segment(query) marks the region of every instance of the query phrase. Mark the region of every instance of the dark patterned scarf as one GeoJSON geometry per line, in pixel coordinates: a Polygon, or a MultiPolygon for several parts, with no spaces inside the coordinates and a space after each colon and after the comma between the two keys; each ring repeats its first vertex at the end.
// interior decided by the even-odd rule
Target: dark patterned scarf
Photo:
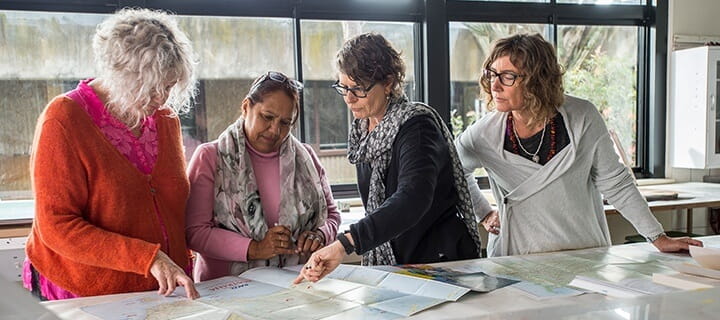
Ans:
{"type": "MultiPolygon", "coordinates": [[[[416,116],[430,115],[440,129],[447,142],[453,166],[453,172],[454,184],[459,196],[458,213],[465,224],[477,247],[477,253],[481,252],[481,241],[478,234],[477,223],[474,216],[471,199],[461,165],[454,144],[452,135],[437,112],[432,108],[422,103],[410,101],[404,96],[389,101],[386,113],[381,121],[372,131],[368,132],[369,119],[354,119],[349,135],[349,142],[348,159],[352,164],[363,163],[369,163],[372,169],[365,215],[373,214],[377,208],[381,206],[385,200],[385,174],[390,163],[393,143],[400,128],[406,121],[416,116]]],[[[389,241],[363,254],[362,265],[396,265],[396,259],[389,241]]]]}

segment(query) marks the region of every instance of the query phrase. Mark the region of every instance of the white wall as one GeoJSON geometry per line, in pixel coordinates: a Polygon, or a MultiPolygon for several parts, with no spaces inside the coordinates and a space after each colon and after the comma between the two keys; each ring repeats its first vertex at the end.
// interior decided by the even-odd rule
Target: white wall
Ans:
{"type": "Polygon", "coordinates": [[[671,37],[673,34],[690,35],[716,35],[720,36],[720,19],[717,18],[720,11],[720,1],[714,0],[669,0],[669,28],[668,33],[671,37]]]}
{"type": "MultiPolygon", "coordinates": [[[[696,36],[709,36],[720,39],[720,19],[718,19],[718,13],[720,13],[720,1],[716,0],[669,0],[668,50],[667,83],[669,84],[672,77],[671,70],[671,56],[673,45],[672,40],[675,35],[696,36]]],[[[666,157],[666,175],[679,181],[702,181],[702,176],[710,174],[720,174],[720,169],[715,169],[697,170],[693,169],[673,168],[670,166],[669,157],[666,157]]],[[[667,107],[672,108],[670,98],[668,95],[667,107]]],[[[669,86],[667,92],[671,92],[669,86]]],[[[667,123],[670,123],[669,118],[667,123]]]]}
{"type": "MultiPolygon", "coordinates": [[[[720,1],[716,0],[669,0],[668,53],[668,82],[673,78],[670,58],[673,48],[673,39],[675,35],[694,36],[709,36],[720,40],[720,20],[717,15],[720,11],[720,1]]],[[[696,181],[701,181],[704,175],[720,175],[720,169],[696,169],[674,168],[670,166],[670,158],[666,155],[666,176],[674,179],[679,182],[696,181]]],[[[696,209],[694,215],[693,232],[703,234],[710,234],[711,232],[707,222],[706,209],[696,209]]],[[[671,226],[673,230],[685,230],[685,218],[683,214],[675,213],[667,213],[673,216],[673,222],[671,226]]],[[[668,94],[667,107],[672,109],[670,98],[668,94]]],[[[669,138],[666,142],[668,152],[670,151],[669,138]]],[[[670,87],[666,92],[670,93],[670,87]]],[[[670,124],[670,118],[666,123],[670,124]]],[[[666,131],[670,132],[669,126],[666,131]]],[[[670,115],[669,108],[667,114],[670,115]]]]}
{"type": "MultiPolygon", "coordinates": [[[[720,11],[720,0],[658,0],[662,1],[668,1],[669,10],[668,41],[668,85],[672,76],[671,72],[670,59],[673,46],[673,35],[698,36],[710,36],[720,39],[720,20],[717,15],[720,11]]],[[[711,174],[715,175],[720,174],[720,169],[712,169],[703,170],[676,168],[670,166],[669,157],[666,155],[666,176],[679,182],[702,181],[702,176],[711,174]]],[[[623,243],[625,235],[638,234],[630,223],[619,215],[607,216],[613,244],[623,243]]],[[[686,216],[684,212],[668,211],[654,213],[666,230],[686,231],[686,216]]],[[[712,230],[708,227],[706,209],[693,209],[693,232],[699,234],[711,234],[712,230]]],[[[666,139],[667,150],[670,151],[669,139],[666,139]]],[[[667,104],[668,108],[672,107],[668,96],[667,104]]],[[[667,115],[671,114],[668,109],[667,115]]],[[[668,118],[667,124],[671,123],[668,118]]],[[[669,87],[666,92],[670,92],[669,87]]]]}

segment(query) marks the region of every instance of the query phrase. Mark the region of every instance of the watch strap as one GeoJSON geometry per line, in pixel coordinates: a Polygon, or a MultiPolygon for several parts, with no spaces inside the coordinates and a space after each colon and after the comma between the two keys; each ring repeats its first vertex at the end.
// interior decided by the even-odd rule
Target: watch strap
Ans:
{"type": "Polygon", "coordinates": [[[348,255],[352,254],[355,250],[355,247],[351,244],[349,240],[346,236],[345,233],[341,233],[337,235],[337,237],[338,241],[342,244],[345,251],[348,255]]]}

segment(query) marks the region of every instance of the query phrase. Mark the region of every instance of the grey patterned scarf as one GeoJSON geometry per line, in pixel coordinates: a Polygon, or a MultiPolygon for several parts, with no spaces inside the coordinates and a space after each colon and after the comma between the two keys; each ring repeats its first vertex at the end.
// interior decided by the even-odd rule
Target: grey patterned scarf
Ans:
{"type": "MultiPolygon", "coordinates": [[[[477,247],[477,253],[481,252],[481,241],[478,234],[477,224],[473,212],[471,199],[461,165],[453,141],[453,137],[440,116],[433,108],[418,102],[409,102],[406,96],[389,101],[386,113],[381,121],[372,131],[368,132],[369,119],[354,119],[349,135],[349,142],[348,159],[352,164],[363,163],[369,163],[372,167],[366,210],[366,215],[373,214],[376,209],[382,205],[385,200],[385,175],[391,160],[393,143],[400,128],[407,120],[420,115],[430,115],[441,130],[447,142],[453,166],[453,172],[454,184],[459,196],[458,214],[463,220],[477,247]]],[[[389,241],[363,254],[362,265],[396,265],[396,259],[389,241]]]]}
{"type": "MultiPolygon", "coordinates": [[[[219,226],[257,241],[261,241],[269,228],[265,220],[255,177],[250,157],[246,151],[243,124],[245,120],[241,117],[218,137],[218,148],[217,169],[214,176],[215,184],[214,223],[219,226]]],[[[280,189],[279,224],[287,226],[296,239],[302,231],[314,230],[323,225],[328,214],[327,205],[321,182],[313,160],[305,147],[290,134],[280,147],[279,153],[280,167],[280,189]]],[[[292,257],[277,257],[266,261],[252,263],[234,262],[231,268],[232,274],[238,274],[252,267],[297,263],[297,254],[292,257]],[[284,260],[291,258],[292,262],[284,260]]]]}

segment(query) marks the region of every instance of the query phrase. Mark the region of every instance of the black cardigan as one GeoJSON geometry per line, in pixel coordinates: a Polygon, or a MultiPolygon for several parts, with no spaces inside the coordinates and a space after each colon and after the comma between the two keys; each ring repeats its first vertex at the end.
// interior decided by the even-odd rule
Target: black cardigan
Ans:
{"type": "MultiPolygon", "coordinates": [[[[386,241],[390,241],[398,264],[438,262],[474,258],[480,257],[476,247],[456,208],[459,199],[455,187],[448,144],[440,130],[429,116],[418,116],[409,120],[400,128],[392,147],[392,156],[386,176],[386,200],[376,211],[350,226],[350,231],[355,243],[356,253],[361,254],[378,246],[386,241]]],[[[356,164],[358,186],[364,205],[367,201],[372,167],[366,163],[356,164]]]]}

